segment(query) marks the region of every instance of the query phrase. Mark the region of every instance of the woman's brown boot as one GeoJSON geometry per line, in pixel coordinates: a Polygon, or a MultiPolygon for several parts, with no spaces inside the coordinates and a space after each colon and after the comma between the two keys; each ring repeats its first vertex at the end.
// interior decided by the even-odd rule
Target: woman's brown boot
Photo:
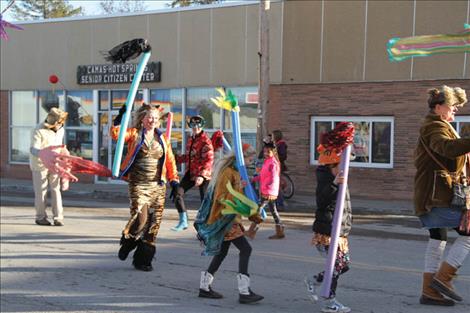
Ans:
{"type": "Polygon", "coordinates": [[[274,235],[267,237],[270,239],[281,239],[285,237],[284,230],[284,226],[276,223],[275,228],[276,233],[274,235]]]}
{"type": "Polygon", "coordinates": [[[448,297],[454,300],[459,301],[463,301],[462,297],[455,292],[454,288],[451,283],[452,279],[456,276],[457,268],[455,268],[446,262],[442,262],[442,263],[437,273],[435,274],[430,287],[448,297]]]}
{"type": "Polygon", "coordinates": [[[439,292],[430,287],[433,279],[434,273],[423,273],[423,279],[422,294],[420,298],[420,304],[427,305],[450,306],[454,306],[455,302],[451,300],[446,298],[439,292]]]}

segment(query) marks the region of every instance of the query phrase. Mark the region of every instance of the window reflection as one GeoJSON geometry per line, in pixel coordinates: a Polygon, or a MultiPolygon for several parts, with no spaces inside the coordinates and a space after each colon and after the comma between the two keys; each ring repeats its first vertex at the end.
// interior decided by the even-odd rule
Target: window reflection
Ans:
{"type": "Polygon", "coordinates": [[[35,92],[31,91],[13,91],[11,99],[12,102],[11,107],[11,122],[12,126],[36,126],[37,123],[36,118],[37,106],[36,101],[35,92]]]}
{"type": "Polygon", "coordinates": [[[325,122],[316,122],[315,125],[315,142],[314,151],[315,159],[317,160],[319,156],[319,154],[316,149],[316,148],[320,143],[320,139],[322,135],[323,134],[331,130],[332,128],[332,123],[329,121],[325,122]]]}
{"type": "Polygon", "coordinates": [[[391,134],[391,127],[390,123],[384,122],[373,122],[372,143],[372,162],[377,163],[390,163],[391,134]]]}
{"type": "MultiPolygon", "coordinates": [[[[257,126],[257,103],[252,103],[254,99],[251,99],[253,95],[257,95],[258,91],[257,87],[232,87],[234,88],[229,88],[238,99],[238,104],[240,107],[240,129],[243,131],[251,130],[256,132],[257,126]]],[[[225,129],[231,129],[231,120],[230,113],[224,110],[225,120],[225,129]]]]}
{"type": "Polygon", "coordinates": [[[205,129],[220,129],[221,125],[221,109],[216,106],[209,98],[220,96],[214,88],[188,88],[187,93],[186,121],[190,116],[199,115],[203,116],[205,120],[205,129]]]}
{"type": "Polygon", "coordinates": [[[91,160],[93,156],[92,130],[72,130],[68,129],[70,130],[66,130],[66,144],[69,151],[71,155],[79,156],[87,159],[91,160]]]}
{"type": "Polygon", "coordinates": [[[92,91],[68,91],[67,96],[66,109],[69,114],[67,119],[66,126],[93,126],[93,98],[92,91]]]}
{"type": "MultiPolygon", "coordinates": [[[[111,93],[111,109],[114,110],[119,110],[122,106],[126,104],[126,102],[128,95],[129,91],[127,90],[112,90],[111,93]]],[[[136,94],[134,102],[133,109],[134,110],[141,106],[143,102],[143,92],[142,90],[138,90],[136,94]]]]}
{"type": "Polygon", "coordinates": [[[65,110],[65,106],[64,93],[63,91],[38,91],[39,117],[39,121],[44,121],[46,118],[48,113],[52,107],[61,108],[59,109],[65,110]]]}
{"type": "Polygon", "coordinates": [[[353,149],[352,149],[355,155],[355,162],[369,162],[369,122],[353,122],[355,130],[354,134],[353,149]]]}
{"type": "Polygon", "coordinates": [[[16,127],[11,129],[11,161],[16,162],[29,162],[29,151],[31,139],[31,133],[34,128],[30,127],[16,127]]]}

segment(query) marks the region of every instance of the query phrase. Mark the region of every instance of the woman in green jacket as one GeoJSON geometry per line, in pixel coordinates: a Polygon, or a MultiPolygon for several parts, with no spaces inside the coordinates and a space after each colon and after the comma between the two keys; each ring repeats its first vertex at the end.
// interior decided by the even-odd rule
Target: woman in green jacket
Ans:
{"type": "Polygon", "coordinates": [[[423,227],[429,230],[430,238],[428,242],[425,254],[425,267],[423,275],[423,287],[420,304],[450,306],[455,305],[453,300],[462,301],[461,297],[455,292],[451,282],[457,271],[464,261],[470,249],[470,236],[458,230],[462,211],[450,208],[452,196],[452,180],[444,173],[457,172],[459,177],[464,177],[467,154],[470,150],[470,138],[461,138],[450,123],[454,121],[456,111],[468,101],[464,89],[442,86],[441,88],[429,90],[429,97],[428,102],[430,110],[421,127],[417,146],[415,152],[415,166],[417,170],[415,177],[414,192],[415,213],[419,217],[423,227]],[[451,248],[445,261],[441,263],[447,240],[447,228],[454,228],[460,234],[451,248]],[[448,170],[443,170],[443,166],[448,170]]]}

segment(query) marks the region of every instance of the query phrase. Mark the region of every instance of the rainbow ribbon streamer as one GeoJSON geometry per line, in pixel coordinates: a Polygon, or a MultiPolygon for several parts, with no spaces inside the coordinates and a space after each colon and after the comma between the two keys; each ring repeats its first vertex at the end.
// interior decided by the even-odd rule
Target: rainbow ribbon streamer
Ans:
{"type": "MultiPolygon", "coordinates": [[[[233,146],[236,159],[236,165],[242,179],[247,182],[244,191],[247,197],[253,202],[258,203],[258,198],[253,187],[250,182],[246,168],[244,160],[242,148],[240,127],[239,114],[240,108],[238,105],[238,101],[231,91],[232,90],[227,90],[227,92],[222,88],[216,88],[220,95],[220,96],[215,98],[211,98],[212,102],[219,107],[231,113],[231,117],[233,136],[233,146]]],[[[267,215],[263,208],[260,214],[264,220],[267,215]]]]}
{"type": "Polygon", "coordinates": [[[393,38],[388,41],[387,46],[387,50],[390,62],[398,62],[414,57],[423,57],[438,54],[465,53],[470,51],[470,24],[464,24],[465,30],[457,34],[450,34],[428,35],[400,38],[393,38]]]}
{"type": "Polygon", "coordinates": [[[119,173],[122,157],[124,146],[124,140],[127,128],[129,123],[136,94],[143,74],[146,66],[151,55],[150,51],[143,54],[139,63],[131,85],[126,102],[126,110],[121,122],[120,130],[116,146],[113,164],[112,173],[114,177],[119,177],[119,173]]]}

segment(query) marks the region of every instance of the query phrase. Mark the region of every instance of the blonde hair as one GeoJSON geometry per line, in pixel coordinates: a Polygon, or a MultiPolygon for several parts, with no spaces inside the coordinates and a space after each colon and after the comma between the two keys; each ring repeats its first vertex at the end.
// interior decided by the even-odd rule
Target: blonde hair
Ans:
{"type": "Polygon", "coordinates": [[[162,118],[161,117],[161,112],[159,108],[161,106],[157,105],[154,105],[143,103],[141,107],[136,110],[134,117],[133,127],[138,129],[142,129],[142,121],[145,117],[150,111],[156,111],[158,114],[158,119],[162,118]]]}
{"type": "Polygon", "coordinates": [[[429,107],[432,111],[437,105],[458,106],[463,106],[467,101],[466,93],[462,88],[458,87],[454,88],[444,85],[439,88],[435,88],[428,90],[429,97],[428,102],[429,107]]]}
{"type": "MultiPolygon", "coordinates": [[[[221,175],[226,168],[235,164],[236,159],[235,154],[232,152],[226,155],[225,155],[217,161],[214,165],[212,173],[212,177],[215,177],[215,179],[211,179],[208,188],[215,187],[219,178],[221,177],[221,175]]],[[[255,149],[251,146],[247,147],[247,148],[243,149],[243,157],[245,158],[250,157],[256,155],[256,153],[255,149]]]]}

